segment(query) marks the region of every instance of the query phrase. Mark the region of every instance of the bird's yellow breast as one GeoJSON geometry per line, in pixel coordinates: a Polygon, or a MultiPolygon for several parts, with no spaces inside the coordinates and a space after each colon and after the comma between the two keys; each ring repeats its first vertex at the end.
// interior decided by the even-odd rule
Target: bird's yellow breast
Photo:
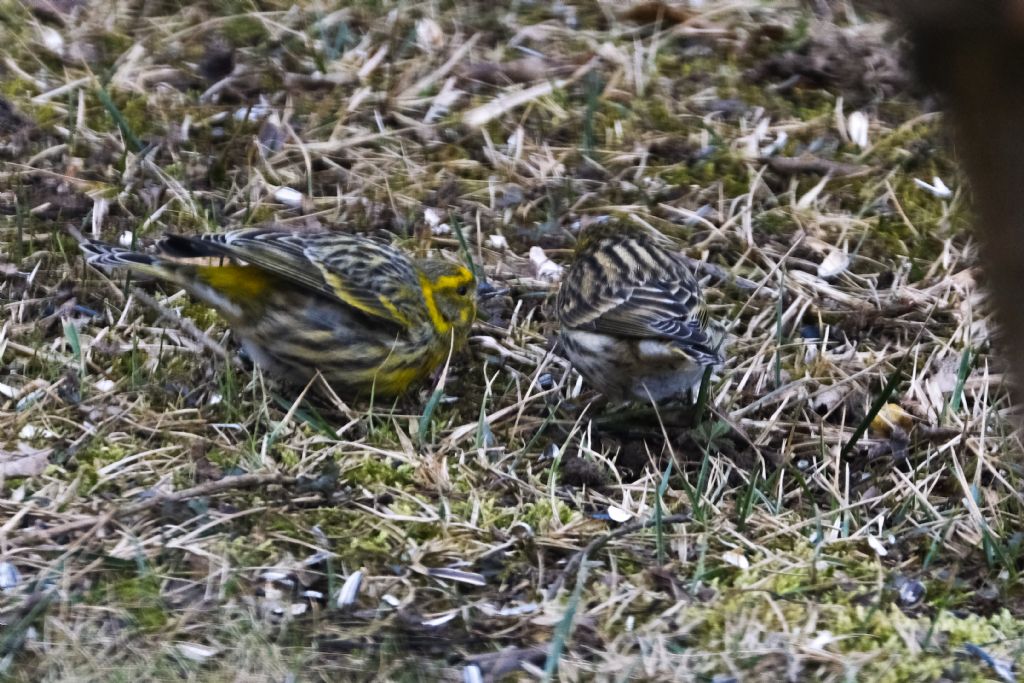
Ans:
{"type": "Polygon", "coordinates": [[[227,264],[215,266],[199,266],[196,270],[197,276],[205,283],[228,299],[236,302],[249,301],[261,298],[266,295],[272,284],[274,278],[261,269],[253,266],[227,264]]]}

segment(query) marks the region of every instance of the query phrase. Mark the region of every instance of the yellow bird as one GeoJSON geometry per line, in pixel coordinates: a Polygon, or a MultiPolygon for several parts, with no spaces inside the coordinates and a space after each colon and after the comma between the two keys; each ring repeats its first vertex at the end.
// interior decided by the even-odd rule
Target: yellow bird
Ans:
{"type": "Polygon", "coordinates": [[[265,227],[194,236],[169,235],[158,243],[157,254],[142,253],[91,240],[80,245],[90,264],[106,268],[122,268],[171,282],[220,312],[253,360],[273,375],[294,384],[306,383],[319,371],[333,388],[348,395],[396,396],[418,386],[465,342],[476,312],[477,288],[473,272],[459,264],[436,258],[411,258],[395,247],[367,238],[335,232],[291,232],[265,227]],[[205,265],[178,260],[203,258],[205,265]]]}

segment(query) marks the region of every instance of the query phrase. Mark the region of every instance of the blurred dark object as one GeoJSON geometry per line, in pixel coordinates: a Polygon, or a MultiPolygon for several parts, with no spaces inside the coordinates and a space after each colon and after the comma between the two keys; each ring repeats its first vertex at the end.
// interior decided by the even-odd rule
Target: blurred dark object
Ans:
{"type": "Polygon", "coordinates": [[[202,58],[198,65],[200,74],[211,84],[219,81],[227,77],[233,72],[235,67],[234,48],[222,36],[214,36],[207,41],[202,58]]]}
{"type": "Polygon", "coordinates": [[[1020,143],[1024,120],[1024,0],[895,0],[883,3],[868,1],[853,3],[859,8],[884,11],[897,19],[909,32],[916,70],[927,86],[937,90],[954,131],[958,154],[971,181],[984,269],[996,308],[1001,329],[999,346],[1009,362],[1014,381],[1015,399],[1019,399],[1024,373],[1024,319],[1024,209],[1017,203],[1024,191],[1024,146],[1020,143]]]}

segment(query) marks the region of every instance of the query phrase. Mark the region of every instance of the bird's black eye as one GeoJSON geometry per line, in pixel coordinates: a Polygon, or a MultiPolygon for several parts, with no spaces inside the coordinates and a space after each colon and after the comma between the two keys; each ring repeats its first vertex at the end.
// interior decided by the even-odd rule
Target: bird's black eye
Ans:
{"type": "Polygon", "coordinates": [[[460,296],[465,296],[468,292],[468,286],[466,285],[461,285],[456,289],[456,293],[460,296]]]}

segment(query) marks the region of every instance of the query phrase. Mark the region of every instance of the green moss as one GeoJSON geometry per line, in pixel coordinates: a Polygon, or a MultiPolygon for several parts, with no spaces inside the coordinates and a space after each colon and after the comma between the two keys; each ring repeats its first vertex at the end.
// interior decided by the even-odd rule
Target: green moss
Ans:
{"type": "Polygon", "coordinates": [[[218,314],[216,310],[205,304],[189,299],[185,305],[181,307],[181,313],[192,320],[199,329],[205,330],[212,327],[225,326],[224,319],[218,314]]]}
{"type": "Polygon", "coordinates": [[[448,144],[443,144],[428,150],[430,160],[438,162],[445,162],[460,161],[472,158],[467,149],[459,145],[450,143],[448,144]]]}
{"type": "Polygon", "coordinates": [[[47,129],[64,119],[63,115],[53,105],[47,104],[34,107],[28,112],[31,119],[42,129],[47,129]]]}
{"type": "MultiPolygon", "coordinates": [[[[454,518],[462,520],[469,519],[474,515],[478,516],[478,527],[487,529],[489,528],[506,529],[516,521],[516,509],[497,505],[499,504],[494,498],[486,497],[482,498],[475,496],[472,500],[464,497],[454,498],[449,501],[450,510],[454,518]]],[[[466,478],[460,478],[452,482],[458,490],[470,490],[479,492],[476,486],[466,478]]]]}
{"type": "Polygon", "coordinates": [[[339,556],[346,561],[369,560],[376,562],[397,560],[396,547],[396,537],[385,529],[379,529],[370,533],[348,533],[338,539],[337,547],[339,556]]]}
{"type": "Polygon", "coordinates": [[[166,624],[168,617],[167,608],[160,593],[160,579],[152,573],[113,582],[107,586],[108,598],[106,604],[113,604],[123,608],[129,613],[138,628],[143,631],[157,631],[166,624]]]}
{"type": "Polygon", "coordinates": [[[661,98],[646,98],[637,100],[633,105],[632,110],[639,129],[654,130],[664,133],[672,132],[683,133],[692,132],[692,126],[676,112],[670,109],[668,100],[661,98]]]}
{"type": "Polygon", "coordinates": [[[233,17],[224,23],[222,31],[225,38],[235,47],[249,47],[263,43],[269,39],[269,35],[263,23],[258,19],[251,16],[242,15],[233,17]]]}
{"type": "Polygon", "coordinates": [[[401,488],[413,483],[415,470],[411,465],[403,463],[396,465],[382,458],[370,457],[363,458],[359,463],[353,466],[346,466],[344,454],[338,454],[339,463],[344,467],[344,479],[352,485],[357,486],[365,486],[372,489],[378,488],[382,485],[401,488]]]}
{"type": "Polygon", "coordinates": [[[787,211],[779,210],[772,210],[758,213],[753,216],[753,231],[757,234],[769,235],[773,236],[780,235],[792,235],[798,227],[796,223],[787,211]]]}
{"type": "Polygon", "coordinates": [[[18,101],[29,98],[36,94],[36,90],[33,84],[27,80],[16,77],[6,77],[0,80],[0,94],[7,98],[18,101]]]}
{"type": "Polygon", "coordinates": [[[248,210],[245,220],[246,224],[254,225],[270,221],[276,216],[276,210],[271,206],[264,203],[259,206],[248,210]]]}
{"type": "MultiPolygon", "coordinates": [[[[871,149],[869,160],[886,168],[898,167],[909,173],[935,174],[949,176],[957,172],[957,167],[947,148],[943,148],[937,144],[945,135],[938,123],[925,121],[917,125],[897,128],[886,136],[875,141],[871,149]]],[[[905,195],[897,193],[901,198],[905,195]]]]}
{"type": "Polygon", "coordinates": [[[88,463],[101,466],[123,459],[133,452],[125,447],[118,444],[109,444],[104,441],[98,439],[91,442],[85,447],[77,451],[75,457],[81,463],[88,463]]]}
{"type": "Polygon", "coordinates": [[[99,470],[111,463],[116,462],[136,452],[129,447],[118,445],[108,445],[99,438],[90,442],[83,448],[76,452],[72,461],[76,474],[81,480],[80,487],[82,491],[94,493],[100,481],[99,470]]]}
{"type": "Polygon", "coordinates": [[[560,524],[567,524],[575,512],[560,500],[556,500],[553,507],[550,499],[545,498],[534,503],[527,505],[521,519],[539,533],[550,530],[552,519],[557,518],[560,524]]]}
{"type": "Polygon", "coordinates": [[[148,356],[143,350],[135,348],[127,353],[117,354],[110,358],[110,372],[115,377],[135,377],[139,369],[143,366],[148,356]]]}
{"type": "Polygon", "coordinates": [[[285,468],[295,468],[301,461],[302,455],[293,449],[275,443],[273,454],[276,461],[285,468]]]}
{"type": "Polygon", "coordinates": [[[111,65],[123,54],[133,46],[135,41],[132,36],[112,31],[99,31],[92,37],[104,58],[104,62],[111,65]]]}
{"type": "Polygon", "coordinates": [[[228,451],[218,448],[212,448],[205,452],[206,459],[211,463],[226,471],[230,471],[238,466],[242,456],[237,452],[228,451]]]}
{"type": "Polygon", "coordinates": [[[705,187],[717,183],[721,183],[726,196],[733,197],[743,194],[749,190],[749,170],[745,162],[731,153],[728,149],[718,146],[708,155],[690,164],[679,164],[656,170],[657,176],[671,186],[682,187],[705,187]]]}
{"type": "Polygon", "coordinates": [[[913,198],[913,192],[908,190],[901,205],[911,225],[899,215],[885,215],[879,216],[870,241],[866,240],[861,252],[883,262],[892,262],[894,254],[910,257],[912,269],[910,275],[912,280],[920,279],[924,273],[943,252],[945,239],[949,231],[947,226],[956,225],[962,229],[967,222],[966,212],[956,213],[944,218],[941,202],[930,196],[913,198]]]}
{"type": "MultiPolygon", "coordinates": [[[[818,563],[814,580],[804,571],[776,572],[771,566],[759,563],[748,571],[731,571],[707,582],[717,595],[710,606],[696,604],[680,613],[677,621],[700,625],[692,629],[689,641],[697,651],[724,651],[731,657],[744,656],[742,651],[732,652],[732,648],[749,649],[749,640],[742,646],[732,638],[737,632],[750,639],[749,624],[761,624],[762,634],[785,628],[787,624],[806,623],[813,613],[817,631],[808,638],[828,631],[831,635],[827,649],[843,653],[878,652],[855,669],[858,680],[903,681],[934,680],[950,666],[950,656],[968,643],[997,644],[994,656],[1013,658],[1000,644],[1016,642],[1024,632],[1024,623],[1005,609],[988,617],[970,613],[961,617],[941,608],[935,617],[907,615],[874,588],[878,575],[878,559],[858,551],[855,543],[829,546],[829,554],[821,554],[809,542],[786,560],[784,565],[818,563]],[[864,586],[864,590],[849,589],[851,583],[864,586]]],[[[980,671],[975,663],[967,662],[963,671],[969,681],[980,671]]],[[[647,609],[643,603],[634,603],[633,610],[647,609]]]]}
{"type": "Polygon", "coordinates": [[[272,562],[279,558],[279,549],[275,547],[274,542],[266,540],[251,532],[245,535],[240,535],[230,541],[223,549],[234,566],[261,566],[272,562]]]}
{"type": "Polygon", "coordinates": [[[143,95],[122,99],[118,97],[117,106],[129,128],[136,136],[140,138],[161,132],[158,127],[158,118],[150,111],[148,98],[143,95]]]}

